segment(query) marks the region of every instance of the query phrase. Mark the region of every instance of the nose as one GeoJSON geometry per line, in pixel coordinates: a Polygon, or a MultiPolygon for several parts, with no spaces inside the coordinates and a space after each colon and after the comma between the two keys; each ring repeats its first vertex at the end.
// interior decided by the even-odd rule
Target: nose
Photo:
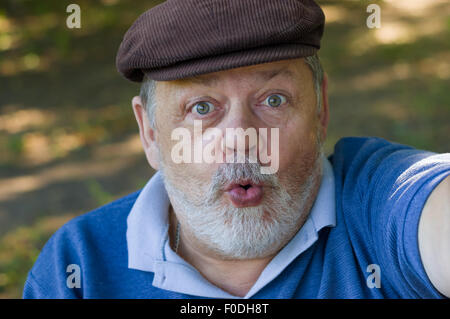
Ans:
{"type": "Polygon", "coordinates": [[[234,158],[237,154],[237,162],[242,163],[246,162],[245,157],[248,156],[250,162],[256,162],[258,154],[256,153],[258,142],[257,119],[250,106],[241,101],[236,101],[231,104],[227,113],[224,128],[224,139],[222,145],[222,149],[227,158],[226,162],[235,161],[234,158]]]}

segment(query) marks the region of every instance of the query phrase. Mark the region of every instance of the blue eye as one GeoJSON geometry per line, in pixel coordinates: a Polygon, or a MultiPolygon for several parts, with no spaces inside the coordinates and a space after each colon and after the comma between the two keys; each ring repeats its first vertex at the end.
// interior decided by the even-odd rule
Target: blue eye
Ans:
{"type": "Polygon", "coordinates": [[[204,115],[214,110],[214,107],[212,103],[203,101],[201,102],[199,102],[194,105],[193,110],[195,110],[198,114],[203,115],[204,115]]]}
{"type": "Polygon", "coordinates": [[[264,100],[264,104],[269,106],[272,107],[278,107],[283,104],[286,103],[286,97],[282,96],[284,95],[277,94],[273,94],[269,96],[264,100]]]}

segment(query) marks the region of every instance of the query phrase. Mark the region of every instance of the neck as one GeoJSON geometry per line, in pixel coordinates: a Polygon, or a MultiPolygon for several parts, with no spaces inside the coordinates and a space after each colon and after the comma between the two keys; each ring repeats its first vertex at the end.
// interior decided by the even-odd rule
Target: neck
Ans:
{"type": "MultiPolygon", "coordinates": [[[[270,256],[263,258],[239,260],[236,259],[232,260],[223,259],[200,243],[187,231],[181,226],[179,241],[177,252],[183,259],[194,267],[201,273],[203,277],[216,286],[233,295],[241,297],[245,296],[259,277],[261,273],[274,256],[270,256]]],[[[173,212],[172,206],[170,206],[170,224],[172,243],[176,243],[176,230],[178,221],[173,212]]]]}

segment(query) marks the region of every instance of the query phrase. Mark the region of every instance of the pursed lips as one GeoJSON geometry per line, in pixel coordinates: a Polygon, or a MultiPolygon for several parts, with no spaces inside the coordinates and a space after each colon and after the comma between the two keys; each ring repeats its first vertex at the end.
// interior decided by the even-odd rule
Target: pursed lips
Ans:
{"type": "Polygon", "coordinates": [[[261,203],[263,196],[263,191],[264,183],[254,183],[248,180],[241,180],[236,182],[230,183],[224,188],[234,206],[241,208],[242,207],[257,206],[261,203]]]}

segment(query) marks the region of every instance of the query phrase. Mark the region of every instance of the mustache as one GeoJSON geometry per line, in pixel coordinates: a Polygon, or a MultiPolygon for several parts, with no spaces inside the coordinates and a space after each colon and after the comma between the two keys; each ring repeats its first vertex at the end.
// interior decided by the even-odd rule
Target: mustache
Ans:
{"type": "Polygon", "coordinates": [[[236,156],[235,154],[235,163],[223,163],[212,176],[210,187],[207,198],[214,201],[221,195],[227,185],[231,183],[236,183],[241,180],[247,180],[255,184],[263,183],[265,187],[277,188],[281,187],[276,174],[261,174],[261,164],[258,162],[252,164],[249,160],[249,156],[245,155],[245,163],[237,163],[236,156]]]}

